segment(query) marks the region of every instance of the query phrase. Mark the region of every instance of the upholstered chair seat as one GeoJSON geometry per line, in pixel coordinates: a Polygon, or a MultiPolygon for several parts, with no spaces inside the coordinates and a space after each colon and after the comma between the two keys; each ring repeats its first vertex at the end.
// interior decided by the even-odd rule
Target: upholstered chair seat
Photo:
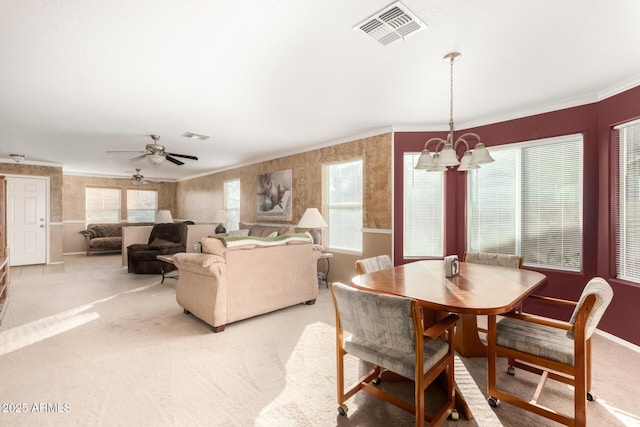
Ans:
{"type": "Polygon", "coordinates": [[[613,297],[613,289],[604,279],[596,277],[589,281],[577,302],[540,296],[531,297],[550,304],[575,307],[572,316],[568,322],[522,313],[509,313],[497,323],[495,315],[489,316],[488,386],[489,402],[494,407],[502,400],[566,425],[585,426],[587,422],[586,401],[595,399],[591,389],[591,338],[600,320],[613,297]],[[513,375],[518,368],[541,375],[540,381],[532,399],[526,399],[499,389],[497,385],[496,362],[498,356],[507,356],[509,365],[508,372],[513,375]],[[563,414],[538,402],[546,379],[553,379],[573,386],[574,414],[563,414]]]}
{"type": "Polygon", "coordinates": [[[458,317],[452,313],[425,331],[422,312],[417,301],[407,298],[365,291],[336,282],[331,286],[336,314],[337,369],[339,414],[347,414],[346,400],[360,389],[415,414],[417,427],[424,425],[425,418],[437,425],[443,422],[455,408],[453,330],[458,317]],[[409,404],[371,384],[381,381],[383,371],[394,373],[415,383],[414,406],[409,404]],[[425,414],[424,390],[441,374],[446,380],[446,401],[440,405],[436,414],[425,414]],[[344,358],[347,354],[373,364],[373,368],[347,391],[344,385],[344,358]]]}

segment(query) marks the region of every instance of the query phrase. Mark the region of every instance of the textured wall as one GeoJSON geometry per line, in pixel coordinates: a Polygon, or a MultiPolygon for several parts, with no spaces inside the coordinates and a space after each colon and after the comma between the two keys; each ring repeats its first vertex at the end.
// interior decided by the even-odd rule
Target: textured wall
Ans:
{"type": "Polygon", "coordinates": [[[388,133],[255,164],[177,183],[178,215],[182,218],[188,218],[198,221],[212,221],[215,211],[224,207],[223,184],[225,180],[241,179],[241,220],[245,222],[257,222],[257,175],[281,170],[292,169],[293,190],[292,223],[297,223],[308,206],[322,208],[322,168],[323,164],[362,158],[364,166],[363,188],[364,207],[363,228],[391,229],[391,134],[388,133]]]}

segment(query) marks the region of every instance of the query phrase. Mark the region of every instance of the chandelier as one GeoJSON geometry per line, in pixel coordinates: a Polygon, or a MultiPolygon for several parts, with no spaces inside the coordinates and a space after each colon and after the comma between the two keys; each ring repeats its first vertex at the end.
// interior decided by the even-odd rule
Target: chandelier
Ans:
{"type": "Polygon", "coordinates": [[[458,166],[457,171],[466,171],[479,168],[481,164],[493,162],[494,160],[478,135],[474,133],[465,133],[454,140],[453,103],[453,67],[454,61],[462,55],[458,52],[450,52],[442,58],[450,62],[450,110],[449,133],[446,139],[436,137],[432,138],[427,141],[414,169],[423,169],[427,171],[442,171],[458,166]],[[460,160],[459,160],[456,152],[461,143],[466,148],[460,160]],[[436,146],[433,154],[426,148],[433,142],[436,146]],[[474,141],[476,142],[472,151],[469,143],[474,141]]]}

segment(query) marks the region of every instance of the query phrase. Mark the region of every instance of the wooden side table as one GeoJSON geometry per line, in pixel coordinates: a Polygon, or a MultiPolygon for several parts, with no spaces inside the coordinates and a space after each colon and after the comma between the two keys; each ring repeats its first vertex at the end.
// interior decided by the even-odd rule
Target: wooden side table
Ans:
{"type": "MultiPolygon", "coordinates": [[[[157,255],[156,257],[160,262],[162,278],[161,283],[163,283],[165,278],[165,268],[165,264],[174,265],[175,267],[175,263],[173,261],[173,255],[157,255]]],[[[166,277],[170,277],[178,280],[178,276],[166,276],[166,277]]]]}
{"type": "Polygon", "coordinates": [[[333,253],[325,252],[323,252],[320,257],[319,256],[318,263],[321,259],[326,261],[326,272],[324,271],[319,270],[320,273],[318,274],[319,278],[319,282],[321,281],[320,276],[321,272],[324,276],[324,281],[327,288],[328,288],[328,276],[330,269],[330,260],[333,256],[333,253]]]}

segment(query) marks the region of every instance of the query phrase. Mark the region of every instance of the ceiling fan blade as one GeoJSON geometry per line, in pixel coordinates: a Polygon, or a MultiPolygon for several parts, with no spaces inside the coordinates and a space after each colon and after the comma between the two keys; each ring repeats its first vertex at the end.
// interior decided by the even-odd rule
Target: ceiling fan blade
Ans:
{"type": "Polygon", "coordinates": [[[177,165],[182,165],[185,163],[172,157],[171,157],[168,152],[165,159],[177,165]]]}
{"type": "Polygon", "coordinates": [[[194,156],[181,154],[171,153],[167,153],[167,154],[175,157],[179,157],[194,160],[198,160],[198,157],[194,156]]]}
{"type": "Polygon", "coordinates": [[[145,150],[109,150],[105,151],[106,154],[110,154],[129,153],[144,153],[147,151],[145,150]]]}
{"type": "Polygon", "coordinates": [[[129,159],[133,161],[142,159],[148,154],[142,154],[142,155],[131,158],[132,159],[129,159]]]}

